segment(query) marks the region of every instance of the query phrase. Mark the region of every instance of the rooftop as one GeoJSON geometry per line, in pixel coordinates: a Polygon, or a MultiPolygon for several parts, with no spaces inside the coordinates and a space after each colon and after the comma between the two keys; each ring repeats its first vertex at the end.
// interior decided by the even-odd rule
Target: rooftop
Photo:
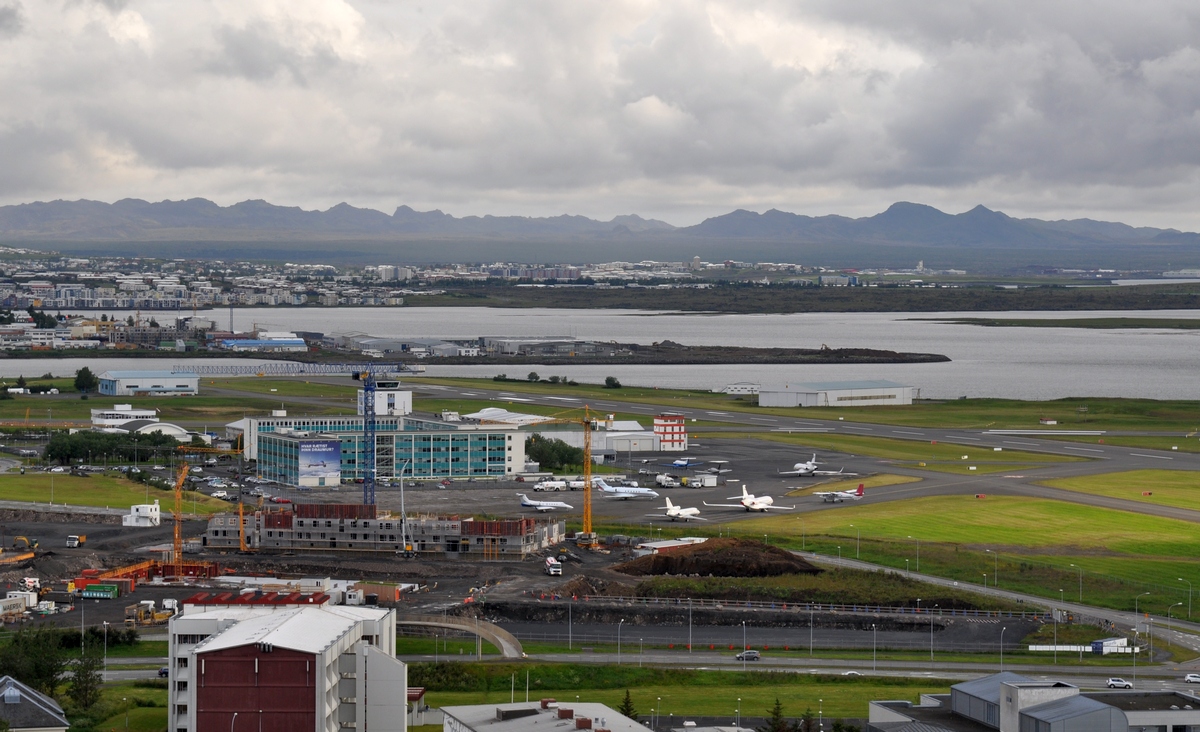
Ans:
{"type": "Polygon", "coordinates": [[[162,370],[108,370],[99,376],[99,378],[119,379],[142,378],[172,378],[176,377],[189,378],[199,378],[197,374],[193,372],[162,370]]]}
{"type": "MultiPolygon", "coordinates": [[[[206,640],[196,647],[197,654],[262,643],[281,648],[308,653],[320,653],[352,630],[360,620],[380,620],[392,611],[375,608],[321,607],[298,607],[271,613],[253,612],[233,626],[206,640]]],[[[185,618],[202,619],[206,614],[189,614],[185,618]]],[[[219,617],[229,617],[226,613],[219,617]]]]}
{"type": "Polygon", "coordinates": [[[540,702],[527,702],[508,704],[491,704],[442,707],[443,713],[462,723],[466,727],[477,732],[484,730],[491,732],[573,732],[576,726],[570,722],[571,716],[563,718],[563,714],[572,713],[573,717],[592,720],[591,730],[603,729],[612,732],[646,732],[646,728],[634,720],[625,717],[615,710],[603,704],[586,702],[568,703],[564,701],[542,710],[540,702]]]}
{"type": "Polygon", "coordinates": [[[886,380],[853,380],[851,381],[812,382],[788,382],[781,384],[765,384],[759,389],[774,390],[784,390],[809,392],[874,389],[908,388],[906,385],[886,380]]]}
{"type": "Polygon", "coordinates": [[[1200,697],[1191,692],[1171,692],[1105,691],[1086,693],[1087,697],[1125,711],[1157,711],[1177,709],[1200,709],[1200,697]]]}

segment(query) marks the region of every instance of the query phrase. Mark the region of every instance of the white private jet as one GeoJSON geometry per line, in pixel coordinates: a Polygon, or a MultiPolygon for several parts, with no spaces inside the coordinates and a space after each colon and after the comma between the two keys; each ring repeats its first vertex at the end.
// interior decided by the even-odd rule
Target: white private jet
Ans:
{"type": "Polygon", "coordinates": [[[520,502],[522,507],[535,509],[540,512],[545,512],[557,510],[570,510],[574,507],[561,501],[540,501],[529,499],[525,493],[517,493],[521,500],[520,502]]]}
{"type": "Polygon", "coordinates": [[[593,479],[594,486],[598,488],[605,497],[626,500],[633,498],[656,498],[660,495],[652,489],[633,486],[611,486],[601,479],[593,479]]]}
{"type": "Polygon", "coordinates": [[[817,467],[822,463],[817,462],[815,452],[809,461],[799,462],[793,465],[793,469],[789,471],[780,471],[778,475],[791,475],[805,477],[811,476],[858,475],[854,473],[844,473],[844,468],[837,471],[827,470],[821,470],[817,467]]]}
{"type": "Polygon", "coordinates": [[[864,495],[864,484],[859,484],[856,490],[825,492],[815,492],[812,494],[822,498],[823,502],[834,503],[843,502],[847,500],[860,500],[864,495]]]}
{"type": "Polygon", "coordinates": [[[694,507],[686,508],[674,505],[669,498],[666,498],[666,506],[662,509],[665,513],[646,514],[649,516],[660,516],[668,518],[672,521],[679,519],[685,522],[692,520],[699,520],[704,521],[708,520],[699,516],[699,509],[694,507]]]}
{"type": "Polygon", "coordinates": [[[739,504],[710,504],[704,501],[704,505],[710,507],[724,507],[743,508],[747,511],[754,511],[765,512],[769,510],[794,510],[796,506],[777,506],[773,505],[773,498],[769,496],[756,496],[749,493],[743,484],[741,496],[730,497],[730,500],[740,499],[739,504]]]}

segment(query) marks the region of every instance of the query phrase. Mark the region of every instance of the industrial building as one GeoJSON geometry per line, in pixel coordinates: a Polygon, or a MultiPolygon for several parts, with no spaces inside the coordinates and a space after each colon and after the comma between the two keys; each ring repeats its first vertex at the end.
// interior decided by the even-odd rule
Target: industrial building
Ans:
{"type": "Polygon", "coordinates": [[[198,393],[199,376],[191,372],[179,372],[163,370],[109,370],[99,375],[99,394],[107,396],[152,396],[175,395],[194,395],[198,393]]]}
{"type": "MultiPolygon", "coordinates": [[[[648,430],[635,420],[615,420],[612,415],[594,420],[591,439],[593,455],[596,459],[613,457],[617,454],[630,452],[687,451],[688,437],[684,416],[665,414],[654,416],[654,429],[648,430]]],[[[558,439],[574,447],[582,448],[584,441],[582,425],[570,422],[558,423],[550,417],[512,412],[499,408],[488,408],[466,416],[486,423],[507,424],[524,428],[525,434],[540,434],[548,438],[558,439]]]]}
{"type": "MultiPolygon", "coordinates": [[[[524,437],[515,426],[482,424],[473,420],[450,420],[430,418],[378,416],[376,420],[376,478],[381,481],[405,479],[494,478],[514,475],[524,470],[525,459],[524,437]]],[[[363,461],[363,417],[289,417],[281,411],[272,417],[249,417],[226,426],[230,437],[245,435],[242,452],[246,458],[256,460],[258,476],[288,485],[331,486],[365,477],[363,461]]]]}
{"type": "Polygon", "coordinates": [[[911,405],[915,395],[919,397],[919,392],[916,388],[885,380],[860,380],[831,382],[764,384],[759,388],[759,407],[855,407],[885,405],[911,405]]]}
{"type": "MultiPolygon", "coordinates": [[[[240,518],[236,512],[211,516],[203,541],[207,547],[218,549],[238,549],[243,539],[248,548],[262,551],[335,550],[396,553],[404,550],[402,517],[378,511],[375,505],[349,504],[294,504],[293,510],[245,512],[240,518]],[[239,532],[239,517],[244,527],[239,532]]],[[[433,556],[453,558],[467,555],[484,559],[520,559],[564,541],[566,532],[565,520],[539,518],[525,518],[513,520],[477,520],[470,517],[448,516],[420,516],[408,518],[408,529],[413,551],[433,556]]]]}
{"type": "Polygon", "coordinates": [[[329,595],[275,594],[251,590],[242,593],[200,594],[184,599],[181,613],[169,620],[169,729],[178,732],[214,730],[281,732],[308,730],[331,732],[346,729],[368,729],[380,732],[402,732],[406,729],[407,667],[395,659],[395,610],[376,607],[331,605],[329,595]]]}
{"type": "Polygon", "coordinates": [[[645,732],[646,727],[603,704],[588,702],[558,702],[553,699],[543,699],[537,702],[452,706],[443,707],[443,732],[536,732],[547,729],[569,732],[577,730],[591,730],[595,732],[645,732]]]}
{"type": "Polygon", "coordinates": [[[153,504],[139,504],[130,506],[130,514],[122,516],[122,526],[129,527],[156,527],[160,525],[161,521],[161,515],[160,506],[157,498],[153,504]]]}
{"type": "Polygon", "coordinates": [[[128,422],[139,420],[158,421],[157,411],[153,409],[134,409],[131,404],[115,404],[112,408],[91,409],[91,422],[94,429],[101,429],[120,426],[128,422]]]}
{"type": "Polygon", "coordinates": [[[1036,681],[1012,672],[1003,672],[952,686],[949,695],[924,695],[918,706],[906,701],[872,701],[869,706],[868,732],[895,732],[899,730],[921,730],[925,732],[985,732],[992,729],[1001,732],[1134,732],[1138,730],[1188,730],[1200,728],[1200,698],[1189,693],[1166,691],[1123,691],[1081,692],[1078,687],[1061,681],[1036,681]]]}
{"type": "MultiPolygon", "coordinates": [[[[411,391],[398,389],[399,382],[391,382],[381,381],[376,384],[375,399],[375,414],[379,416],[403,416],[409,414],[413,411],[413,400],[411,391]]],[[[357,415],[364,415],[364,390],[360,388],[357,392],[357,415]]]]}

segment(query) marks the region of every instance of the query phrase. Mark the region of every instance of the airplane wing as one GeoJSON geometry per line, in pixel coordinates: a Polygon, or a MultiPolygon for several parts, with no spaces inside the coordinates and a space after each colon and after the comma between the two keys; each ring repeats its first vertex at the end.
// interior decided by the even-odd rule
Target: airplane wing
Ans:
{"type": "Polygon", "coordinates": [[[666,513],[651,513],[649,514],[645,514],[645,516],[652,517],[666,517],[670,515],[666,513]]]}
{"type": "Polygon", "coordinates": [[[828,476],[844,475],[849,476],[857,476],[857,473],[845,473],[844,469],[836,471],[826,470],[818,470],[813,472],[813,475],[828,476]]]}
{"type": "Polygon", "coordinates": [[[685,518],[684,520],[687,521],[694,520],[706,521],[710,520],[696,515],[692,515],[685,518]]]}
{"type": "Polygon", "coordinates": [[[710,507],[725,507],[742,508],[746,507],[742,504],[711,504],[703,501],[703,505],[710,507]]]}
{"type": "Polygon", "coordinates": [[[758,506],[759,509],[774,510],[793,510],[797,507],[793,506],[785,506],[768,505],[764,506],[758,506]]]}

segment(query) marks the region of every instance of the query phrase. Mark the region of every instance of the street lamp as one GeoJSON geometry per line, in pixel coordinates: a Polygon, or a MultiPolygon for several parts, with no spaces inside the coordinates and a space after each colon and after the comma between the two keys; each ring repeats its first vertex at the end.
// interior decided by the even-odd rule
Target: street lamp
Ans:
{"type": "Polygon", "coordinates": [[[819,699],[819,727],[823,732],[823,699],[819,699]]]}
{"type": "Polygon", "coordinates": [[[104,639],[104,671],[103,678],[106,683],[107,680],[107,630],[109,623],[108,621],[103,621],[104,639]]]}
{"type": "Polygon", "coordinates": [[[1083,571],[1082,567],[1072,564],[1069,565],[1069,566],[1077,569],[1079,574],[1079,590],[1078,601],[1082,604],[1082,577],[1083,571]]]}
{"type": "Polygon", "coordinates": [[[618,626],[618,655],[617,662],[619,666],[621,663],[621,630],[625,619],[620,619],[618,626]]]}
{"type": "Polygon", "coordinates": [[[916,569],[919,573],[920,549],[920,544],[919,540],[910,535],[908,538],[916,542],[916,569]]]}
{"type": "Polygon", "coordinates": [[[841,549],[841,545],[837,546],[839,561],[841,560],[842,556],[841,549]]]}
{"type": "Polygon", "coordinates": [[[743,649],[742,653],[743,667],[744,672],[746,669],[746,654],[745,652],[747,647],[746,636],[746,622],[742,620],[743,636],[743,649]]]}
{"type": "Polygon", "coordinates": [[[860,559],[861,529],[853,524],[849,525],[856,529],[856,559],[860,559]]]}
{"type": "Polygon", "coordinates": [[[122,701],[125,706],[125,727],[127,731],[129,727],[128,712],[127,698],[123,697],[122,701]]]}
{"type": "Polygon", "coordinates": [[[737,714],[736,719],[735,726],[740,726],[740,708],[741,700],[740,696],[737,700],[737,714]]]}
{"type": "Polygon", "coordinates": [[[876,624],[872,624],[873,636],[873,673],[877,667],[877,628],[876,624]]]}
{"type": "Polygon", "coordinates": [[[986,583],[987,573],[982,573],[983,581],[983,587],[987,588],[986,587],[987,585],[986,583]]]}
{"type": "Polygon", "coordinates": [[[233,732],[236,719],[238,715],[238,712],[234,712],[231,720],[230,731],[231,732],[233,732]]]}
{"type": "Polygon", "coordinates": [[[1191,613],[1192,587],[1191,582],[1182,578],[1179,578],[1179,581],[1187,583],[1189,587],[1188,604],[1188,616],[1190,620],[1191,613]]]}
{"type": "Polygon", "coordinates": [[[910,561],[910,560],[906,558],[905,560],[906,566],[906,576],[911,576],[910,561]]]}
{"type": "Polygon", "coordinates": [[[1147,592],[1141,593],[1135,597],[1135,616],[1139,614],[1138,611],[1138,602],[1141,596],[1152,594],[1148,590],[1147,592]]]}
{"type": "MultiPolygon", "coordinates": [[[[930,652],[931,662],[935,661],[934,660],[934,631],[933,612],[930,612],[930,652]]],[[[939,608],[939,605],[935,604],[934,608],[939,608]]]]}
{"type": "Polygon", "coordinates": [[[1004,634],[1006,630],[1006,627],[1002,627],[1000,638],[1000,670],[1003,674],[1004,652],[1003,642],[1004,638],[1004,634]]]}
{"type": "Polygon", "coordinates": [[[1182,601],[1171,605],[1168,608],[1168,634],[1170,633],[1171,627],[1171,611],[1173,607],[1185,604],[1182,601]]]}
{"type": "Polygon", "coordinates": [[[985,549],[985,553],[992,553],[994,561],[993,584],[994,587],[998,587],[998,553],[993,551],[989,549],[985,549]]]}
{"type": "Polygon", "coordinates": [[[1060,604],[1065,604],[1064,594],[1063,596],[1064,591],[1061,587],[1060,590],[1060,604]]]}

